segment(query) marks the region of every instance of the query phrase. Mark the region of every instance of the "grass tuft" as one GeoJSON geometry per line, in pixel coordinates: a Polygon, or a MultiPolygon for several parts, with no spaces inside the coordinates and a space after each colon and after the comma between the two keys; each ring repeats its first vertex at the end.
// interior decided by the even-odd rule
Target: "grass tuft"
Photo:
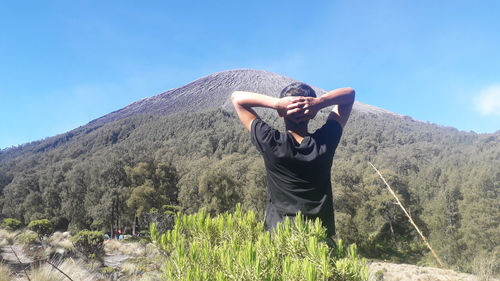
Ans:
{"type": "Polygon", "coordinates": [[[11,280],[11,272],[8,267],[8,266],[4,264],[0,264],[0,281],[7,281],[11,280]]]}
{"type": "MultiPolygon", "coordinates": [[[[87,281],[99,280],[101,275],[92,272],[88,270],[86,264],[82,261],[78,261],[71,259],[67,259],[61,262],[54,262],[55,265],[62,271],[69,276],[74,280],[87,281]]],[[[42,281],[67,281],[68,279],[60,272],[48,263],[44,263],[40,265],[31,269],[28,273],[31,279],[31,280],[42,281]]],[[[13,279],[13,281],[24,281],[27,279],[23,276],[13,279]]]]}
{"type": "Polygon", "coordinates": [[[72,255],[75,251],[74,247],[71,241],[71,236],[69,232],[56,232],[50,236],[47,241],[48,241],[47,245],[45,248],[45,256],[50,257],[56,256],[63,257],[68,257],[72,255]]]}
{"type": "Polygon", "coordinates": [[[20,231],[11,231],[4,229],[0,229],[0,247],[14,244],[17,237],[20,233],[20,231]]]}
{"type": "Polygon", "coordinates": [[[148,251],[152,251],[150,247],[149,250],[147,245],[143,245],[139,242],[133,242],[121,241],[113,239],[109,239],[111,240],[105,241],[104,246],[106,253],[120,253],[118,254],[133,256],[133,257],[146,255],[148,251]]]}

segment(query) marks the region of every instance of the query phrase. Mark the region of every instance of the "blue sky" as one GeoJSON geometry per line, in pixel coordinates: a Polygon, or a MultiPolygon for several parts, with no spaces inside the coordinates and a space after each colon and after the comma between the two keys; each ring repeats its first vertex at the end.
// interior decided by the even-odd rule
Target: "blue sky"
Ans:
{"type": "Polygon", "coordinates": [[[327,90],[345,86],[355,87],[359,101],[436,124],[456,127],[460,130],[488,133],[500,130],[500,24],[500,1],[353,1],[227,1],[1,1],[0,13],[0,149],[63,133],[144,97],[149,97],[215,72],[238,68],[251,68],[271,71],[300,80],[327,90]]]}

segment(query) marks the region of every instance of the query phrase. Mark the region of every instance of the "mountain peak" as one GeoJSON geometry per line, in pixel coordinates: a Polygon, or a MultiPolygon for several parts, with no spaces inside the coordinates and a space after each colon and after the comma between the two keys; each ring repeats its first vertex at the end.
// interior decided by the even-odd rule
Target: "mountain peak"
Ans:
{"type": "MultiPolygon", "coordinates": [[[[132,103],[125,107],[94,120],[88,123],[94,125],[106,123],[121,119],[137,114],[168,115],[175,113],[204,111],[209,109],[222,108],[231,111],[233,110],[230,98],[232,92],[239,90],[256,92],[277,97],[283,88],[291,83],[299,81],[294,79],[271,72],[263,70],[245,69],[234,69],[211,74],[193,81],[183,86],[172,89],[152,97],[142,99],[132,103]]],[[[401,116],[374,106],[368,105],[357,101],[354,106],[354,110],[374,114],[390,114],[402,117],[401,116]]],[[[319,96],[327,92],[325,90],[312,86],[319,96]]]]}

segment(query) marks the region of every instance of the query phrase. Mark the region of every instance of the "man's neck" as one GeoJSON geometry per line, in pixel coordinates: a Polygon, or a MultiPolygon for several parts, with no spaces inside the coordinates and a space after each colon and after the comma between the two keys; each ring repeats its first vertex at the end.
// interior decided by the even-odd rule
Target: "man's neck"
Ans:
{"type": "Polygon", "coordinates": [[[304,124],[298,125],[294,123],[290,122],[285,122],[285,126],[287,131],[291,133],[295,140],[299,143],[301,143],[302,139],[308,134],[308,128],[307,124],[304,124]]]}

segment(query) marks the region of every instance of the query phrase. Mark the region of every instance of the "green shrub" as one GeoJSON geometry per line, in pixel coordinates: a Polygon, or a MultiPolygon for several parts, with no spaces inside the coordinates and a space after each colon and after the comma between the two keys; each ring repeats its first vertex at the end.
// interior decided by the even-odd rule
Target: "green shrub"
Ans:
{"type": "Polygon", "coordinates": [[[3,221],[2,227],[8,230],[13,231],[18,230],[21,226],[22,225],[21,221],[17,220],[18,219],[9,218],[5,218],[3,221]]]}
{"type": "Polygon", "coordinates": [[[38,244],[40,243],[39,238],[37,234],[33,232],[27,232],[20,234],[17,238],[18,241],[25,246],[29,247],[29,246],[38,244]]]}
{"type": "Polygon", "coordinates": [[[53,229],[52,224],[49,220],[45,219],[40,219],[42,220],[35,220],[31,221],[28,225],[28,229],[37,233],[41,241],[44,237],[46,237],[50,236],[53,232],[53,229]]]}
{"type": "Polygon", "coordinates": [[[101,260],[104,255],[104,240],[105,238],[103,233],[96,231],[82,230],[74,236],[71,240],[76,251],[80,253],[85,259],[92,260],[101,260]]]}
{"type": "Polygon", "coordinates": [[[101,271],[102,274],[109,277],[115,273],[115,269],[112,267],[106,266],[108,267],[104,267],[101,271]]]}
{"type": "Polygon", "coordinates": [[[192,215],[177,214],[173,229],[161,234],[156,230],[156,226],[152,224],[150,229],[152,240],[159,250],[168,257],[163,269],[163,278],[169,280],[341,280],[363,281],[368,279],[368,269],[364,260],[357,257],[355,245],[345,250],[340,242],[336,250],[330,250],[325,241],[326,233],[319,220],[313,222],[304,220],[300,214],[292,221],[287,219],[277,226],[273,234],[266,231],[262,222],[257,222],[253,210],[244,215],[239,204],[234,214],[227,213],[211,218],[204,210],[192,215]]]}

